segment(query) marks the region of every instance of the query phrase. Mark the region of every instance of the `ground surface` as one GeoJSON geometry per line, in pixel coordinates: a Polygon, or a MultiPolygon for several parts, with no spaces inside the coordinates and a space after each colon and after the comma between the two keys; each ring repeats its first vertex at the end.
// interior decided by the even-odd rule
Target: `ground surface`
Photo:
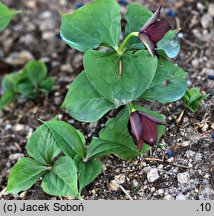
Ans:
{"type": "MultiPolygon", "coordinates": [[[[214,199],[214,140],[210,137],[214,130],[214,81],[207,79],[208,75],[214,75],[214,26],[213,22],[214,10],[209,2],[202,3],[192,0],[187,1],[163,0],[164,6],[163,15],[176,28],[181,27],[182,31],[179,35],[182,47],[181,52],[176,61],[182,67],[188,72],[188,82],[190,86],[194,85],[210,95],[204,102],[197,113],[193,114],[187,111],[179,125],[176,121],[184,107],[181,102],[164,106],[160,104],[147,104],[145,105],[166,115],[168,124],[167,131],[160,144],[168,146],[173,152],[173,157],[169,158],[164,150],[156,148],[143,157],[133,160],[124,162],[113,156],[102,158],[103,165],[103,173],[90,185],[83,191],[84,199],[164,199],[168,200],[177,199],[214,199]],[[170,8],[178,13],[176,17],[167,16],[165,12],[170,8]]],[[[0,199],[14,199],[12,195],[4,193],[9,171],[19,158],[26,155],[25,146],[28,138],[39,124],[38,119],[48,120],[57,114],[59,119],[66,120],[84,133],[88,142],[93,135],[98,133],[108,117],[96,123],[90,124],[81,124],[70,117],[60,108],[70,83],[82,69],[82,55],[68,47],[58,36],[60,20],[58,11],[68,12],[78,4],[85,1],[47,0],[2,0],[9,6],[24,11],[16,17],[6,30],[0,33],[0,58],[13,65],[8,71],[17,70],[23,66],[25,62],[31,58],[42,59],[48,66],[50,75],[56,80],[54,89],[47,98],[41,96],[34,101],[27,100],[20,98],[18,102],[7,107],[0,114],[0,199]]],[[[16,199],[60,199],[43,193],[38,182],[31,189],[18,195],[16,199]]],[[[138,1],[143,3],[153,10],[157,8],[157,1],[138,1]]],[[[0,77],[9,69],[0,68],[0,77]]]]}

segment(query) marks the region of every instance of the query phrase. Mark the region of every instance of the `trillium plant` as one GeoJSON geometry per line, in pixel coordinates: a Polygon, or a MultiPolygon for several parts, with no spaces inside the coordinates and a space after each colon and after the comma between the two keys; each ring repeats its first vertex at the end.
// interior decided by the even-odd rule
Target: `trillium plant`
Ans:
{"type": "Polygon", "coordinates": [[[161,7],[154,14],[143,6],[136,4],[130,4],[125,15],[126,23],[125,33],[121,33],[121,16],[119,4],[114,0],[97,0],[69,14],[61,14],[61,37],[70,47],[84,53],[83,65],[84,69],[72,83],[62,106],[74,119],[83,122],[95,122],[99,120],[110,111],[117,110],[115,116],[107,121],[104,128],[100,132],[98,137],[94,137],[87,146],[83,134],[78,131],[66,122],[59,121],[55,118],[42,124],[34,133],[28,142],[26,149],[29,157],[20,159],[11,171],[8,182],[7,191],[13,193],[18,193],[29,188],[40,178],[42,188],[47,194],[58,196],[70,196],[81,198],[81,193],[85,186],[91,183],[102,171],[102,163],[97,159],[110,153],[121,159],[128,160],[141,155],[157,144],[164,133],[166,124],[164,116],[142,106],[147,101],[155,101],[164,104],[178,101],[184,96],[187,89],[186,72],[174,64],[170,59],[175,58],[179,52],[180,46],[176,34],[178,30],[171,29],[168,22],[160,20],[161,7]]]}

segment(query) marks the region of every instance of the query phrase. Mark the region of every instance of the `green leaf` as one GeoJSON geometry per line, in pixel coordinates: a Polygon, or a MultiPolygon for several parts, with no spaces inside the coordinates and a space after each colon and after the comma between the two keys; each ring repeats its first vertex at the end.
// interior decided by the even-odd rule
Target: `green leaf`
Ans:
{"type": "Polygon", "coordinates": [[[162,50],[166,56],[170,58],[174,58],[179,54],[180,48],[180,44],[176,34],[177,34],[177,30],[170,30],[163,38],[162,40],[158,42],[157,46],[158,50],[162,50]]]}
{"type": "MultiPolygon", "coordinates": [[[[165,121],[165,120],[164,116],[155,112],[145,108],[137,105],[135,104],[134,103],[134,108],[138,111],[140,111],[151,115],[161,120],[161,121],[165,121]]],[[[165,126],[163,125],[158,125],[158,137],[157,141],[158,143],[163,135],[164,135],[165,131],[165,126]]],[[[144,143],[141,152],[143,154],[150,150],[151,148],[151,146],[146,143],[144,143]]]]}
{"type": "Polygon", "coordinates": [[[43,190],[47,193],[51,195],[58,196],[65,196],[63,197],[71,196],[78,197],[79,195],[78,189],[77,186],[77,172],[75,164],[73,160],[69,157],[64,156],[64,157],[59,158],[53,165],[53,166],[50,171],[45,175],[41,185],[43,190]]]}
{"type": "Polygon", "coordinates": [[[90,160],[86,162],[82,161],[82,159],[81,157],[77,164],[77,167],[79,175],[79,189],[80,191],[86,186],[95,180],[95,179],[98,175],[102,173],[102,163],[100,161],[96,160],[90,160]]]}
{"type": "Polygon", "coordinates": [[[0,110],[2,109],[7,105],[15,100],[16,100],[17,96],[15,92],[12,90],[10,90],[6,92],[1,96],[0,101],[0,110]]]}
{"type": "Polygon", "coordinates": [[[48,93],[53,88],[54,82],[53,78],[49,78],[45,80],[42,80],[39,85],[39,87],[40,91],[44,93],[48,93]]]}
{"type": "Polygon", "coordinates": [[[23,72],[24,73],[27,75],[33,85],[37,88],[41,81],[42,82],[44,80],[47,75],[47,69],[46,65],[43,62],[32,60],[25,65],[23,72]]]}
{"type": "Polygon", "coordinates": [[[63,151],[65,154],[66,155],[72,158],[77,154],[81,155],[83,157],[85,153],[84,145],[85,144],[85,140],[84,139],[84,143],[82,141],[84,137],[83,135],[79,136],[80,132],[77,132],[75,128],[65,122],[61,121],[51,120],[52,121],[45,122],[45,124],[50,130],[59,146],[63,151]]]}
{"type": "Polygon", "coordinates": [[[51,164],[53,159],[62,151],[53,134],[46,124],[44,124],[39,127],[38,127],[29,140],[26,147],[28,155],[40,163],[43,164],[48,165],[46,164],[51,164]]]}
{"type": "Polygon", "coordinates": [[[146,100],[154,101],[158,101],[162,103],[167,103],[176,101],[182,98],[185,93],[187,86],[187,82],[185,78],[186,72],[174,64],[163,57],[160,57],[156,74],[148,90],[143,94],[142,98],[146,100]]]}
{"type": "Polygon", "coordinates": [[[3,92],[6,92],[10,90],[15,90],[17,84],[22,78],[22,74],[17,72],[15,72],[4,76],[2,82],[2,88],[3,92]]]}
{"type": "Polygon", "coordinates": [[[9,178],[7,186],[7,192],[15,194],[20,193],[18,192],[23,191],[30,188],[37,180],[40,177],[47,171],[47,167],[44,166],[33,160],[29,158],[21,158],[15,165],[12,169],[9,175],[9,178]]]}
{"type": "Polygon", "coordinates": [[[9,8],[2,3],[0,1],[0,31],[4,30],[10,22],[14,16],[15,16],[19,13],[21,12],[19,11],[17,11],[9,9],[9,8]]]}
{"type": "Polygon", "coordinates": [[[136,4],[130,4],[127,9],[126,16],[127,23],[126,28],[126,35],[127,35],[133,32],[138,32],[151,17],[153,14],[153,13],[142,5],[136,4]]]}
{"type": "Polygon", "coordinates": [[[97,0],[92,3],[85,6],[70,14],[62,14],[61,20],[62,20],[61,24],[61,28],[60,32],[61,36],[66,43],[73,48],[78,50],[84,52],[90,49],[96,48],[102,43],[109,45],[117,51],[121,31],[121,27],[120,23],[121,21],[120,8],[118,4],[115,0],[97,0]]]}
{"type": "Polygon", "coordinates": [[[86,157],[87,159],[92,158],[96,158],[109,154],[114,154],[118,157],[125,160],[136,157],[140,154],[139,153],[137,146],[134,144],[133,140],[128,131],[128,124],[130,113],[127,107],[125,107],[116,117],[111,119],[106,123],[105,127],[100,133],[99,138],[101,139],[94,138],[91,143],[88,147],[87,151],[87,155],[86,157]]]}
{"type": "Polygon", "coordinates": [[[16,92],[17,92],[24,96],[28,98],[35,99],[37,95],[37,92],[33,84],[32,85],[28,79],[26,79],[22,81],[18,83],[17,82],[16,88],[16,92]]]}
{"type": "Polygon", "coordinates": [[[130,51],[125,52],[121,58],[122,64],[122,74],[123,75],[119,76],[119,63],[120,57],[114,52],[109,52],[107,53],[99,51],[87,51],[84,57],[84,65],[87,77],[92,84],[98,92],[112,102],[118,107],[134,100],[140,96],[149,86],[153,79],[156,71],[158,62],[157,57],[152,57],[147,50],[141,50],[134,53],[130,51]]]}
{"type": "Polygon", "coordinates": [[[69,114],[74,118],[80,121],[89,122],[97,121],[98,120],[106,113],[111,110],[115,108],[115,105],[106,99],[97,92],[93,86],[89,81],[85,73],[86,72],[82,72],[72,83],[62,106],[65,107],[69,114]]]}
{"type": "MultiPolygon", "coordinates": [[[[152,12],[143,6],[138,4],[130,4],[127,9],[126,15],[125,17],[127,21],[125,33],[127,35],[133,32],[139,32],[140,30],[144,25],[151,17],[153,14],[152,12]]],[[[139,38],[135,37],[136,38],[131,38],[127,44],[127,47],[130,49],[136,48],[137,50],[139,49],[143,49],[142,43],[139,38]]]]}
{"type": "Polygon", "coordinates": [[[200,93],[200,90],[194,87],[190,89],[187,89],[186,93],[185,94],[182,99],[183,99],[184,102],[186,107],[190,110],[190,111],[195,112],[197,111],[200,105],[201,101],[208,97],[210,95],[204,95],[200,93]]]}

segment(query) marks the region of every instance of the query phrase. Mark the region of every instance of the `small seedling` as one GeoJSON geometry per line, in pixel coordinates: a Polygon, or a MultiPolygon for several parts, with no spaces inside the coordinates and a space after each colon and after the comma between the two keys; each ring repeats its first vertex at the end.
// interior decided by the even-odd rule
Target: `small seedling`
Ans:
{"type": "Polygon", "coordinates": [[[53,83],[53,79],[51,78],[47,78],[46,80],[47,73],[47,69],[45,64],[39,61],[36,61],[32,60],[27,63],[24,68],[21,72],[15,72],[4,76],[2,82],[2,86],[3,94],[0,99],[0,110],[4,108],[4,106],[5,106],[14,101],[21,95],[31,99],[35,99],[38,95],[40,93],[47,93],[52,89],[53,83]]]}
{"type": "Polygon", "coordinates": [[[188,89],[187,90],[184,96],[183,95],[183,100],[185,104],[185,105],[190,111],[195,112],[197,111],[200,105],[201,101],[208,97],[208,95],[205,95],[201,94],[199,89],[192,87],[194,88],[188,89]]]}

